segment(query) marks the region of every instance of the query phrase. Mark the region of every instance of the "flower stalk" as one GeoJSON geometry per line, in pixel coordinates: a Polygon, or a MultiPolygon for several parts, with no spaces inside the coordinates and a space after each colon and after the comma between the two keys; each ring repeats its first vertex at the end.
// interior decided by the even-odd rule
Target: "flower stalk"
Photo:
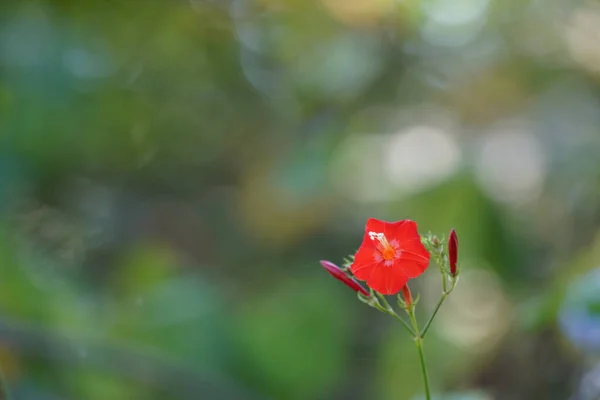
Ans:
{"type": "MultiPolygon", "coordinates": [[[[428,375],[426,363],[423,350],[423,334],[419,334],[414,338],[417,349],[420,363],[425,395],[426,400],[431,400],[431,392],[428,375]]],[[[414,310],[408,311],[415,332],[419,332],[419,329],[417,321],[414,310]]]]}

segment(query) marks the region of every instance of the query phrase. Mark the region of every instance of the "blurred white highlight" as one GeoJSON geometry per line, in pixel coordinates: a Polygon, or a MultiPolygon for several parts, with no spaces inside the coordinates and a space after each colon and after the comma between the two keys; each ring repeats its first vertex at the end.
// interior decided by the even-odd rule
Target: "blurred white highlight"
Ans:
{"type": "Polygon", "coordinates": [[[368,202],[385,201],[392,195],[390,185],[381,162],[381,155],[384,142],[381,135],[368,135],[366,136],[350,136],[342,143],[333,156],[331,170],[331,181],[335,189],[350,199],[361,202],[368,202]]]}
{"type": "Polygon", "coordinates": [[[373,115],[366,114],[357,119],[362,124],[372,120],[375,124],[387,121],[381,128],[381,133],[350,136],[340,145],[332,157],[331,176],[332,185],[341,193],[355,201],[364,202],[388,201],[393,198],[412,195],[440,184],[455,174],[462,164],[462,152],[455,133],[456,125],[453,115],[442,108],[428,104],[401,110],[370,111],[373,115]]]}
{"type": "Polygon", "coordinates": [[[514,126],[499,128],[484,136],[475,165],[475,171],[478,182],[484,192],[497,201],[516,206],[527,204],[535,201],[541,193],[547,170],[545,153],[539,140],[530,130],[525,127],[514,126]]]}
{"type": "Polygon", "coordinates": [[[485,25],[487,21],[487,11],[490,0],[460,0],[456,1],[448,0],[435,0],[430,2],[425,3],[424,10],[426,17],[422,30],[422,36],[429,43],[440,46],[461,46],[473,40],[485,25]]]}
{"type": "Polygon", "coordinates": [[[404,193],[414,193],[439,184],[454,174],[460,165],[461,157],[460,148],[454,136],[444,129],[431,126],[413,126],[393,136],[386,147],[385,161],[386,171],[390,182],[404,193]]]}
{"type": "Polygon", "coordinates": [[[426,13],[431,20],[441,24],[454,25],[459,25],[466,24],[479,19],[484,18],[489,4],[489,0],[436,0],[424,3],[424,8],[426,13]]]}
{"type": "Polygon", "coordinates": [[[600,73],[600,6],[581,7],[572,13],[565,28],[565,39],[572,58],[583,67],[591,72],[600,73]]]}
{"type": "MultiPolygon", "coordinates": [[[[461,277],[461,282],[447,299],[443,306],[445,311],[438,314],[435,324],[437,333],[455,345],[471,351],[482,352],[491,350],[499,340],[508,330],[511,317],[509,304],[502,290],[498,277],[493,271],[484,269],[474,269],[461,277]]],[[[439,284],[437,275],[432,281],[432,286],[437,289],[439,284]]]]}

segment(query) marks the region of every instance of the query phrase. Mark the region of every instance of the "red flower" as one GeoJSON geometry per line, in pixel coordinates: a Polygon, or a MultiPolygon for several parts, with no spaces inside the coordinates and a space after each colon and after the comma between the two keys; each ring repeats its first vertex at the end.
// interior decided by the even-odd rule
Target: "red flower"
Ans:
{"type": "Polygon", "coordinates": [[[452,229],[449,236],[448,243],[449,270],[452,276],[456,275],[457,270],[458,248],[458,241],[456,233],[454,229],[452,229]]]}
{"type": "Polygon", "coordinates": [[[355,280],[347,276],[343,270],[333,263],[325,260],[321,260],[320,262],[323,267],[335,278],[339,280],[355,291],[359,292],[365,296],[369,297],[370,293],[364,288],[355,280]]]}
{"type": "Polygon", "coordinates": [[[357,279],[366,281],[368,286],[381,294],[390,295],[398,293],[411,278],[415,278],[423,273],[429,264],[430,254],[421,242],[421,238],[418,232],[416,222],[409,220],[404,220],[391,223],[371,218],[367,221],[364,238],[351,267],[351,271],[357,279]]]}

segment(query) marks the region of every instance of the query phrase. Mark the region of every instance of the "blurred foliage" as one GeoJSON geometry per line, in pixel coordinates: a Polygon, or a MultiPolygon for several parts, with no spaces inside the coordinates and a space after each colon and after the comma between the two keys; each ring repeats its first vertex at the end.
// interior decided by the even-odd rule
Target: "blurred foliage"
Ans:
{"type": "MultiPolygon", "coordinates": [[[[596,355],[600,254],[600,100],[598,93],[600,54],[600,4],[594,1],[440,0],[148,0],[144,1],[4,0],[0,8],[0,365],[14,399],[416,399],[421,391],[415,352],[403,331],[357,301],[352,293],[322,272],[318,259],[337,261],[356,251],[366,218],[416,219],[422,232],[458,230],[463,277],[435,323],[426,350],[439,399],[595,399],[599,392],[596,355]]],[[[413,291],[420,292],[423,318],[438,300],[438,276],[434,270],[414,282],[413,291]]]]}

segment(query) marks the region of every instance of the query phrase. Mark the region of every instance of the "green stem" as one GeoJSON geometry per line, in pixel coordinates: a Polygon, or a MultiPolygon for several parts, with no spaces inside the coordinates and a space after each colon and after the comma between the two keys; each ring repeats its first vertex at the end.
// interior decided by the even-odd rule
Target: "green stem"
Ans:
{"type": "Polygon", "coordinates": [[[421,337],[424,338],[432,323],[435,317],[441,306],[445,300],[448,294],[448,292],[444,292],[442,296],[436,306],[431,316],[425,326],[421,334],[421,337]]]}
{"type": "Polygon", "coordinates": [[[416,334],[407,322],[398,315],[397,313],[393,312],[394,313],[389,313],[400,322],[401,322],[404,327],[413,337],[417,335],[416,334]]]}
{"type": "MultiPolygon", "coordinates": [[[[431,395],[428,375],[423,350],[423,335],[419,335],[415,337],[415,341],[418,351],[421,368],[421,370],[425,392],[425,396],[426,400],[431,400],[431,395]]],[[[408,312],[413,328],[417,332],[419,332],[418,324],[415,316],[414,309],[410,309],[408,312]]]]}
{"type": "MultiPolygon", "coordinates": [[[[436,315],[446,298],[454,289],[456,285],[457,279],[453,277],[450,289],[446,290],[445,284],[444,287],[444,291],[433,312],[431,316],[425,326],[421,334],[421,337],[424,338],[430,327],[436,315]]],[[[443,277],[444,283],[446,282],[445,277],[443,277]]]]}
{"type": "Polygon", "coordinates": [[[425,394],[426,400],[431,400],[431,395],[430,391],[428,375],[424,356],[422,342],[422,338],[418,338],[416,342],[418,352],[420,361],[423,380],[425,390],[425,394]]]}
{"type": "Polygon", "coordinates": [[[377,295],[381,300],[385,308],[381,309],[381,311],[383,311],[390,315],[399,321],[403,326],[410,334],[412,337],[416,336],[416,332],[412,329],[410,325],[396,313],[387,300],[383,294],[377,293],[377,295]]]}
{"type": "Polygon", "coordinates": [[[442,277],[442,282],[443,292],[446,293],[447,289],[447,280],[446,275],[441,267],[440,270],[442,277]]]}
{"type": "Polygon", "coordinates": [[[393,309],[385,297],[385,296],[377,292],[376,293],[377,295],[388,311],[393,311],[393,309]]]}

